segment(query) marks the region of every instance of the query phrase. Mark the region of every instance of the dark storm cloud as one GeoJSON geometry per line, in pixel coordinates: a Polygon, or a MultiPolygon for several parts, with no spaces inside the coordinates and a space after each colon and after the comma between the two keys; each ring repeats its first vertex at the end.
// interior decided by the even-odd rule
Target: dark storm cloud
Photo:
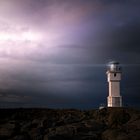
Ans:
{"type": "Polygon", "coordinates": [[[0,89],[6,91],[1,94],[1,101],[6,102],[6,99],[15,102],[20,102],[20,98],[28,95],[31,99],[23,102],[23,104],[44,105],[52,107],[68,107],[89,108],[94,106],[98,106],[101,102],[106,102],[106,97],[108,92],[105,72],[106,72],[105,64],[110,60],[116,59],[117,60],[124,64],[122,86],[122,94],[124,95],[125,101],[129,104],[138,104],[139,82],[139,72],[138,74],[140,59],[140,43],[139,39],[140,31],[140,14],[139,16],[140,2],[137,0],[88,0],[19,0],[1,0],[0,3],[0,58],[1,56],[0,63],[2,67],[0,69],[0,89]],[[137,64],[134,68],[130,64],[137,64]],[[125,64],[129,64],[126,68],[125,64]],[[9,98],[10,94],[13,97],[9,98]]]}
{"type": "Polygon", "coordinates": [[[139,97],[140,89],[140,78],[139,80],[140,75],[139,70],[140,70],[140,66],[136,65],[133,65],[129,66],[123,67],[123,71],[124,71],[122,75],[123,76],[122,79],[122,83],[121,85],[122,89],[121,91],[123,96],[124,104],[128,104],[128,105],[130,104],[135,106],[137,103],[137,105],[139,104],[139,100],[140,96],[139,97]]]}
{"type": "Polygon", "coordinates": [[[140,38],[139,40],[140,32],[140,17],[131,17],[133,18],[128,21],[123,23],[120,23],[120,25],[116,25],[116,26],[111,28],[110,31],[110,33],[108,35],[107,42],[111,42],[110,43],[109,45],[110,49],[114,49],[116,52],[116,50],[126,52],[133,52],[140,53],[139,47],[140,45],[140,38]]]}
{"type": "Polygon", "coordinates": [[[94,68],[94,66],[85,66],[87,67],[80,65],[82,66],[77,66],[72,64],[70,65],[62,64],[64,65],[54,65],[47,67],[43,67],[43,69],[34,70],[34,72],[30,71],[32,70],[31,66],[29,71],[29,67],[21,71],[11,74],[11,78],[16,80],[30,82],[43,82],[60,81],[79,81],[83,80],[87,81],[96,80],[96,81],[100,80],[101,77],[97,77],[99,76],[97,75],[100,71],[101,73],[103,72],[101,68],[96,67],[96,64],[94,68]],[[47,74],[44,74],[45,73],[47,74]]]}
{"type": "Polygon", "coordinates": [[[22,94],[24,95],[20,94],[18,94],[20,93],[15,90],[9,90],[1,89],[0,92],[0,101],[3,102],[13,102],[11,103],[16,102],[26,102],[30,100],[30,97],[26,95],[22,94]]]}

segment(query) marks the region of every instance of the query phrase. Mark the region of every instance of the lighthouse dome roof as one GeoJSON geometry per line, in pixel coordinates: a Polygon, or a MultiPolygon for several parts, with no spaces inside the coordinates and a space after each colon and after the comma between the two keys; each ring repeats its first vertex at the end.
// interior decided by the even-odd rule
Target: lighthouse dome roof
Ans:
{"type": "Polygon", "coordinates": [[[118,65],[120,63],[117,61],[112,61],[108,63],[110,64],[114,64],[118,65]]]}

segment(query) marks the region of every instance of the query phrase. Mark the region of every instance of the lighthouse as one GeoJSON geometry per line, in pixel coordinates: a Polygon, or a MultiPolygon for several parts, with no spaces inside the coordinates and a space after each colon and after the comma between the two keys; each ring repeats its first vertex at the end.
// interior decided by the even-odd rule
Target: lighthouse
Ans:
{"type": "Polygon", "coordinates": [[[120,84],[122,71],[121,70],[121,66],[120,68],[119,62],[113,61],[109,63],[107,73],[106,71],[107,77],[107,78],[109,86],[109,96],[107,98],[107,106],[110,107],[122,107],[122,96],[120,94],[120,84]]]}

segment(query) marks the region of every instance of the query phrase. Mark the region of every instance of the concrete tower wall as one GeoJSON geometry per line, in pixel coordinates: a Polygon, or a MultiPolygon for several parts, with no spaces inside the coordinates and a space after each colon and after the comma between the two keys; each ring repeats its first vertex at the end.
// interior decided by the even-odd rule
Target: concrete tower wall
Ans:
{"type": "Polygon", "coordinates": [[[121,70],[118,64],[120,63],[115,63],[117,62],[113,63],[112,63],[109,68],[107,72],[107,77],[109,85],[109,96],[107,97],[108,107],[121,107],[122,105],[122,98],[120,94],[120,86],[121,74],[121,70]]]}
{"type": "Polygon", "coordinates": [[[109,96],[117,97],[120,96],[120,83],[115,81],[116,82],[109,82],[109,96]]]}
{"type": "Polygon", "coordinates": [[[107,70],[108,82],[115,81],[120,81],[121,79],[121,73],[119,72],[120,73],[116,72],[112,72],[108,71],[107,70]]]}
{"type": "Polygon", "coordinates": [[[118,97],[108,96],[107,100],[108,102],[108,107],[121,107],[122,105],[122,97],[120,96],[118,97]]]}

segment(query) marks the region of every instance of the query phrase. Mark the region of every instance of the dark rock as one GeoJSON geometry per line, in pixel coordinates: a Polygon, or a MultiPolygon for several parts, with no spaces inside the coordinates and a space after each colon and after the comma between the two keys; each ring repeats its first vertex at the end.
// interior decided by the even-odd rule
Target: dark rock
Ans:
{"type": "Polygon", "coordinates": [[[106,108],[99,110],[92,110],[82,111],[74,109],[62,109],[64,110],[46,109],[4,109],[0,110],[0,113],[3,114],[0,118],[1,118],[0,123],[0,140],[57,140],[61,140],[65,139],[70,140],[112,140],[139,140],[140,136],[140,111],[128,108],[106,108]]]}
{"type": "Polygon", "coordinates": [[[23,132],[20,134],[15,136],[12,140],[31,140],[30,136],[29,135],[27,132],[23,132]]]}
{"type": "Polygon", "coordinates": [[[1,140],[3,138],[7,139],[6,138],[12,137],[11,136],[14,132],[15,124],[14,124],[9,121],[8,122],[2,125],[0,125],[0,136],[1,140]]]}
{"type": "Polygon", "coordinates": [[[115,110],[110,113],[108,119],[108,124],[112,127],[117,127],[122,126],[120,125],[127,123],[130,119],[130,115],[125,111],[127,110],[121,109],[117,110],[115,110]]]}

